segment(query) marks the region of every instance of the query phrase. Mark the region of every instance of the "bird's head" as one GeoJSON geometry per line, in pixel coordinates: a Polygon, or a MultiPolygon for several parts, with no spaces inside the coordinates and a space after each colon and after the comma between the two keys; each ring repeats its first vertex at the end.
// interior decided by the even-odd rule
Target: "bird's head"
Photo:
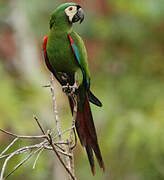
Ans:
{"type": "Polygon", "coordinates": [[[55,24],[55,26],[58,25],[66,24],[69,25],[73,25],[71,24],[79,21],[80,21],[81,24],[84,19],[84,12],[82,8],[78,5],[75,3],[66,3],[64,4],[63,4],[56,8],[51,15],[50,24],[50,30],[55,24]]]}

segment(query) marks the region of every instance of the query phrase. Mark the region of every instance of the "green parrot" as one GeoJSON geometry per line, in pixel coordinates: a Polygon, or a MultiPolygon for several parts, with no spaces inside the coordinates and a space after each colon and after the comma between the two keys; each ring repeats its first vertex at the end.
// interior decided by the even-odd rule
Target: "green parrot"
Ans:
{"type": "Polygon", "coordinates": [[[104,164],[98,143],[96,132],[89,103],[89,101],[98,106],[102,106],[102,104],[93,94],[90,90],[90,74],[88,65],[87,54],[85,46],[83,41],[79,35],[73,30],[73,23],[80,21],[80,24],[84,19],[84,12],[82,8],[75,3],[65,3],[56,8],[51,15],[50,22],[50,30],[48,36],[45,36],[43,46],[43,51],[45,62],[48,68],[59,82],[62,86],[63,91],[68,95],[68,97],[72,113],[73,114],[74,103],[69,94],[71,92],[76,93],[77,97],[77,112],[75,124],[77,133],[81,143],[85,148],[87,153],[90,165],[93,175],[95,174],[95,170],[93,152],[94,152],[97,159],[100,167],[105,170],[104,164]]]}

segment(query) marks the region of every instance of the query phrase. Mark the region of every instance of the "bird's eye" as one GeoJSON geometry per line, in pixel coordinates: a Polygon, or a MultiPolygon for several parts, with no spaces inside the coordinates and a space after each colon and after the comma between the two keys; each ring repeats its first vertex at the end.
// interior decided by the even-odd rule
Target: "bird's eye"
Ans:
{"type": "Polygon", "coordinates": [[[70,6],[69,11],[72,11],[73,8],[71,7],[70,6]]]}

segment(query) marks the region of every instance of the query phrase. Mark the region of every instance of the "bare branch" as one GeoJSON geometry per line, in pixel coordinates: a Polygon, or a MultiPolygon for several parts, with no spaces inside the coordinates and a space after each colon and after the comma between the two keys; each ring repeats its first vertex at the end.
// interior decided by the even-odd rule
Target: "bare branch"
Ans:
{"type": "Polygon", "coordinates": [[[71,97],[72,99],[74,104],[73,113],[72,127],[74,127],[71,132],[70,135],[71,144],[73,141],[73,134],[75,138],[75,142],[74,145],[73,145],[69,148],[74,149],[77,143],[77,139],[75,131],[75,124],[77,113],[77,96],[74,94],[73,93],[71,97]]]}
{"type": "Polygon", "coordinates": [[[71,147],[71,151],[72,150],[76,147],[77,143],[77,138],[75,130],[75,128],[73,128],[74,137],[75,141],[74,139],[74,143],[71,147]]]}
{"type": "Polygon", "coordinates": [[[59,160],[64,167],[65,169],[69,174],[73,180],[75,180],[76,179],[72,173],[69,169],[65,164],[64,162],[58,153],[53,143],[52,142],[52,138],[50,134],[47,135],[49,136],[48,140],[54,151],[54,152],[57,156],[59,160]]]}
{"type": "MultiPolygon", "coordinates": [[[[69,143],[65,142],[55,142],[55,144],[60,144],[67,145],[69,143]]],[[[52,137],[52,139],[53,139],[53,138],[52,137]]]]}
{"type": "MultiPolygon", "coordinates": [[[[61,133],[60,135],[66,134],[64,133],[71,131],[74,127],[75,129],[75,126],[71,126],[73,127],[67,129],[62,132],[61,133]]],[[[57,134],[54,138],[53,136],[53,139],[58,138],[58,136],[57,134]]]]}
{"type": "Polygon", "coordinates": [[[25,136],[17,135],[13,133],[7,131],[0,128],[0,131],[11,136],[15,137],[16,138],[29,139],[37,139],[46,138],[46,136],[45,135],[33,136],[25,136]]]}
{"type": "Polygon", "coordinates": [[[69,154],[65,152],[58,150],[58,152],[62,154],[71,158],[72,158],[72,154],[69,154]]]}
{"type": "MultiPolygon", "coordinates": [[[[74,176],[69,169],[68,167],[67,169],[67,167],[59,154],[54,145],[50,132],[48,130],[47,135],[48,135],[47,138],[48,141],[51,146],[52,146],[53,150],[57,156],[59,160],[69,174],[73,180],[75,180],[75,177],[74,176]]],[[[39,118],[34,117],[34,119],[35,119],[43,134],[45,135],[45,132],[42,127],[38,119],[39,118]]]]}
{"type": "Polygon", "coordinates": [[[54,80],[53,75],[54,74],[50,73],[50,87],[52,99],[53,105],[53,110],[55,118],[56,125],[59,139],[61,142],[62,138],[61,133],[61,129],[59,119],[57,108],[56,99],[54,92],[54,80]]]}
{"type": "Polygon", "coordinates": [[[20,138],[16,138],[3,150],[5,151],[2,151],[1,155],[0,153],[0,158],[13,144],[20,138]]]}
{"type": "MultiPolygon", "coordinates": [[[[70,136],[68,140],[67,139],[68,144],[67,151],[68,153],[72,154],[72,157],[67,158],[67,162],[68,166],[71,171],[71,172],[74,176],[74,163],[73,150],[75,147],[77,143],[77,139],[75,131],[75,128],[71,128],[73,129],[70,132],[70,136]],[[75,141],[73,145],[73,142],[73,134],[75,138],[75,141]]],[[[72,127],[75,127],[75,122],[77,114],[77,96],[75,94],[71,94],[71,97],[74,105],[73,112],[72,127]]],[[[72,178],[70,177],[69,177],[70,179],[72,178]]]]}
{"type": "Polygon", "coordinates": [[[44,141],[38,144],[27,146],[20,148],[17,150],[11,153],[4,155],[0,156],[0,159],[8,157],[14,153],[14,155],[20,154],[26,152],[26,151],[41,147],[41,146],[45,146],[43,145],[48,141],[44,141]]]}
{"type": "Polygon", "coordinates": [[[44,85],[41,87],[48,88],[50,87],[50,84],[46,85],[44,85]]]}
{"type": "Polygon", "coordinates": [[[2,179],[4,180],[8,177],[14,172],[27,161],[33,156],[31,155],[33,155],[39,151],[40,149],[41,148],[37,149],[36,151],[32,151],[28,156],[17,165],[16,165],[12,171],[6,176],[2,179]]]}
{"type": "MultiPolygon", "coordinates": [[[[71,157],[72,157],[72,154],[69,154],[63,151],[59,150],[56,151],[66,156],[71,157]]],[[[51,150],[53,150],[53,148],[49,146],[44,145],[44,149],[51,150]]]]}
{"type": "Polygon", "coordinates": [[[74,168],[73,155],[72,151],[74,147],[75,147],[77,142],[77,138],[75,132],[75,121],[77,113],[77,97],[75,94],[71,94],[71,97],[74,104],[73,115],[73,119],[71,128],[69,128],[61,132],[60,122],[59,120],[56,103],[56,100],[54,92],[53,76],[51,73],[50,78],[50,86],[53,104],[53,111],[55,116],[55,120],[57,129],[57,135],[52,135],[53,132],[49,130],[46,132],[36,116],[34,116],[34,118],[43,135],[35,136],[23,136],[12,133],[2,129],[0,129],[0,131],[15,138],[3,151],[0,155],[0,159],[5,158],[0,175],[0,180],[3,180],[10,176],[13,173],[21,166],[27,161],[31,158],[31,156],[38,152],[38,153],[35,160],[33,166],[33,170],[36,166],[36,164],[41,154],[44,150],[53,150],[62,165],[69,175],[69,179],[76,180],[76,178],[74,174],[74,168]],[[40,139],[38,140],[45,139],[40,143],[36,144],[22,147],[11,153],[7,154],[5,154],[15,142],[20,139],[40,139]],[[24,153],[29,152],[27,151],[32,151],[18,164],[14,167],[12,171],[6,176],[4,177],[5,170],[8,162],[13,156],[24,153]],[[70,135],[68,140],[66,141],[62,141],[62,135],[66,133],[66,132],[70,132],[70,135]],[[56,138],[59,138],[59,142],[55,142],[56,138]],[[75,139],[73,141],[73,135],[75,139]]]}
{"type": "Polygon", "coordinates": [[[43,146],[41,149],[40,147],[40,150],[35,160],[33,165],[33,169],[35,169],[36,164],[41,154],[44,150],[43,146]]]}
{"type": "Polygon", "coordinates": [[[0,177],[0,180],[3,180],[3,177],[5,170],[7,164],[10,159],[11,158],[15,155],[17,151],[12,153],[6,158],[6,159],[3,165],[0,177]]]}
{"type": "MultiPolygon", "coordinates": [[[[45,132],[38,119],[35,115],[34,118],[36,121],[43,134],[46,135],[46,133],[45,132]]],[[[46,137],[47,137],[48,136],[46,136],[46,137]]]]}
{"type": "MultiPolygon", "coordinates": [[[[60,146],[55,143],[52,143],[62,151],[65,152],[65,150],[60,146]]],[[[61,145],[62,145],[62,144],[61,143],[61,145]]]]}

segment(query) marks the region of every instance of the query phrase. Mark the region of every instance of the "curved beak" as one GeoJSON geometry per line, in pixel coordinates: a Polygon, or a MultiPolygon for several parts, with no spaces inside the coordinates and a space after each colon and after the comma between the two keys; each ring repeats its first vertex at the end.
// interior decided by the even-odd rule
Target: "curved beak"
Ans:
{"type": "Polygon", "coordinates": [[[80,21],[80,23],[82,23],[84,19],[84,13],[83,9],[79,6],[77,6],[77,12],[74,16],[72,20],[73,23],[80,21]]]}

